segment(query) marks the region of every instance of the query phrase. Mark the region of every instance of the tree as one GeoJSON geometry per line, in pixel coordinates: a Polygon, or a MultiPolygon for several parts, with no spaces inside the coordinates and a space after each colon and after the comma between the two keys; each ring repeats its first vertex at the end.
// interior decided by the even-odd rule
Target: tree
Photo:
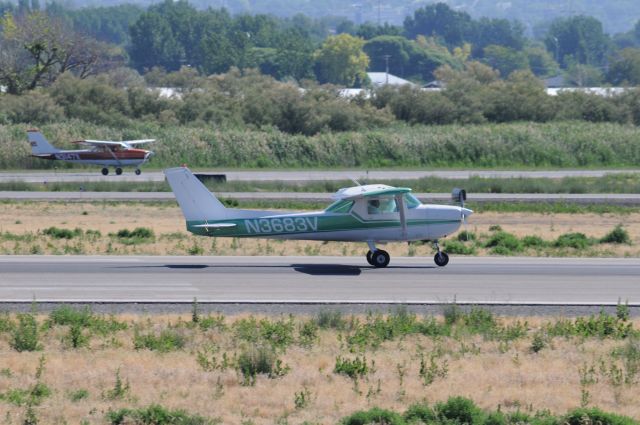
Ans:
{"type": "Polygon", "coordinates": [[[559,66],[553,59],[549,53],[544,47],[533,45],[534,46],[527,47],[524,52],[526,54],[531,71],[537,76],[542,77],[546,77],[554,75],[557,75],[559,66]]]}
{"type": "Polygon", "coordinates": [[[607,76],[607,81],[615,85],[640,85],[640,49],[630,48],[626,48],[621,51],[611,64],[607,76]]]}
{"type": "Polygon", "coordinates": [[[389,71],[390,73],[404,77],[410,60],[410,41],[401,36],[378,36],[366,42],[363,48],[364,51],[370,59],[370,69],[373,71],[385,71],[388,57],[389,71]]]}
{"type": "Polygon", "coordinates": [[[39,85],[52,83],[61,73],[72,71],[82,79],[107,66],[118,61],[119,54],[103,44],[74,32],[60,21],[49,17],[41,12],[35,12],[27,15],[15,18],[9,14],[0,20],[2,31],[0,35],[0,82],[8,87],[7,91],[14,94],[33,89],[39,85]]]}
{"type": "Polygon", "coordinates": [[[184,49],[175,38],[169,23],[160,14],[153,12],[149,12],[142,15],[138,21],[131,28],[131,39],[132,43],[129,52],[131,61],[135,68],[141,71],[152,68],[154,66],[160,66],[170,71],[178,70],[184,61],[185,55],[184,49]]]}
{"type": "Polygon", "coordinates": [[[357,81],[365,81],[366,77],[366,70],[369,64],[369,57],[363,52],[364,40],[347,34],[342,34],[335,36],[329,36],[322,45],[315,53],[317,71],[316,73],[319,81],[325,83],[333,83],[347,86],[351,86],[357,81]]]}
{"type": "Polygon", "coordinates": [[[405,18],[404,23],[405,35],[410,39],[415,39],[419,34],[428,37],[434,36],[442,39],[449,48],[462,45],[466,41],[470,39],[474,31],[472,19],[468,13],[455,11],[444,3],[437,3],[420,8],[415,11],[413,17],[409,16],[405,18]]]}
{"type": "Polygon", "coordinates": [[[485,46],[483,62],[495,69],[499,71],[501,76],[506,77],[516,70],[520,70],[529,69],[529,66],[526,54],[524,52],[515,50],[510,48],[496,45],[485,46]]]}
{"type": "Polygon", "coordinates": [[[525,44],[524,27],[518,22],[514,22],[503,19],[496,19],[482,18],[475,24],[475,30],[466,41],[470,42],[473,47],[473,52],[475,57],[482,57],[485,47],[492,45],[503,46],[515,50],[522,50],[525,44]]]}
{"type": "Polygon", "coordinates": [[[595,18],[586,16],[573,16],[575,17],[557,19],[553,21],[545,38],[545,44],[548,50],[555,53],[555,59],[565,68],[573,61],[581,64],[585,64],[593,66],[600,66],[604,64],[610,43],[608,36],[603,31],[602,23],[595,18]]]}

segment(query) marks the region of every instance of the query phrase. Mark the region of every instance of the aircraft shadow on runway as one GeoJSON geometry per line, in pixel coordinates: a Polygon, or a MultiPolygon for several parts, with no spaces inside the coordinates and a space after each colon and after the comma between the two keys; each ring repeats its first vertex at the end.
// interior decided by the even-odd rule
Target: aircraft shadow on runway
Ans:
{"type": "MultiPolygon", "coordinates": [[[[142,265],[126,266],[113,266],[107,268],[124,269],[152,269],[156,268],[178,270],[229,269],[289,269],[297,272],[315,276],[358,276],[364,271],[381,271],[372,266],[362,266],[338,264],[319,264],[264,265],[247,265],[231,264],[227,265],[187,264],[142,265]]],[[[390,266],[386,269],[404,270],[417,269],[435,269],[435,266],[390,266]]]]}

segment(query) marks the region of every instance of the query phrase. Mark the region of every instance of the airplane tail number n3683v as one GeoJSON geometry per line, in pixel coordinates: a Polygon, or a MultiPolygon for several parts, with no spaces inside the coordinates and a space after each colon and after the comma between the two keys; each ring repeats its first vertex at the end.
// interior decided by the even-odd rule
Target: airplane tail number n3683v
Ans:
{"type": "Polygon", "coordinates": [[[454,189],[453,197],[461,202],[461,206],[423,204],[410,193],[412,189],[378,184],[362,185],[341,189],[333,195],[334,202],[323,211],[307,212],[280,212],[226,208],[186,167],[166,169],[165,174],[185,217],[187,230],[196,235],[220,237],[248,237],[303,240],[363,242],[368,244],[367,260],[373,267],[387,267],[391,256],[385,251],[377,248],[376,244],[398,241],[432,241],[437,251],[433,260],[439,266],[445,266],[449,260],[447,254],[440,250],[438,240],[458,230],[461,225],[473,212],[462,205],[467,196],[464,190],[454,189]]]}

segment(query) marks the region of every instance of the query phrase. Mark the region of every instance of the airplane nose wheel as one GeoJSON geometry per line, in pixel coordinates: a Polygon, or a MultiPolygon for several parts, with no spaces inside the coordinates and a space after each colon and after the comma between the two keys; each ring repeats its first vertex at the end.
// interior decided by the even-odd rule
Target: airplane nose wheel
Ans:
{"type": "Polygon", "coordinates": [[[434,257],[435,264],[440,267],[443,267],[447,265],[449,261],[449,259],[448,255],[444,252],[439,251],[441,252],[436,253],[434,257]]]}
{"type": "Polygon", "coordinates": [[[140,175],[141,174],[141,170],[140,169],[136,169],[135,172],[136,175],[140,175]]]}
{"type": "Polygon", "coordinates": [[[116,176],[117,175],[121,175],[122,173],[122,169],[119,167],[115,169],[116,176]]]}
{"type": "Polygon", "coordinates": [[[109,173],[109,169],[105,167],[104,169],[103,167],[101,171],[102,175],[107,176],[109,173]]]}
{"type": "Polygon", "coordinates": [[[439,244],[437,240],[432,243],[438,252],[435,254],[434,259],[435,264],[440,267],[443,267],[447,265],[449,261],[449,259],[448,255],[444,252],[440,250],[439,244]]]}

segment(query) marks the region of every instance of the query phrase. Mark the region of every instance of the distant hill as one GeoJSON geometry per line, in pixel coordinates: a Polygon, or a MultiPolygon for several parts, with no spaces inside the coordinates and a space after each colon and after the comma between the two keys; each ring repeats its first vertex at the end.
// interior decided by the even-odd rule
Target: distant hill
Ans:
{"type": "MultiPolygon", "coordinates": [[[[602,21],[606,32],[613,34],[629,31],[640,18],[640,0],[441,0],[453,8],[467,12],[475,18],[484,17],[516,19],[522,22],[530,35],[535,33],[537,27],[544,28],[544,24],[558,17],[583,14],[593,16],[602,21]]],[[[190,0],[191,3],[200,8],[212,7],[216,8],[225,7],[233,13],[265,13],[280,16],[291,16],[301,13],[311,17],[340,16],[358,23],[367,22],[385,22],[400,25],[405,17],[421,6],[436,2],[429,0],[272,0],[190,0]]],[[[92,5],[105,5],[128,2],[117,0],[72,0],[77,6],[92,5]]],[[[148,5],[149,0],[128,0],[131,2],[148,5]]]]}

